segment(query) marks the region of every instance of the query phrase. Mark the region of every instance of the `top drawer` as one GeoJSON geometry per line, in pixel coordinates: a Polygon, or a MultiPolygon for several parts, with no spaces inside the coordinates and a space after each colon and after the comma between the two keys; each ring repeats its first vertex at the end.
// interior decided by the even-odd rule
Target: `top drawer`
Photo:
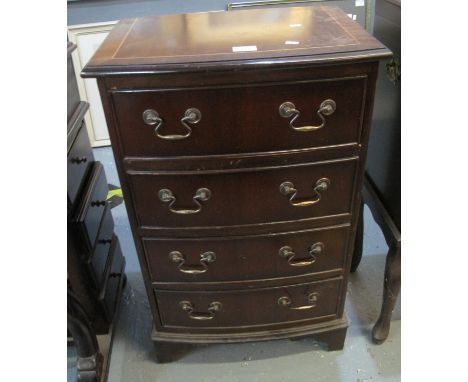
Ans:
{"type": "Polygon", "coordinates": [[[67,156],[67,186],[68,208],[72,209],[79,196],[79,193],[84,185],[88,171],[92,165],[94,158],[87,133],[86,126],[82,123],[75,140],[67,156]]]}
{"type": "Polygon", "coordinates": [[[124,156],[139,156],[154,157],[184,155],[215,155],[233,153],[265,152],[326,146],[358,142],[359,138],[366,82],[365,76],[349,78],[307,81],[279,84],[211,88],[115,90],[111,94],[124,156]]]}

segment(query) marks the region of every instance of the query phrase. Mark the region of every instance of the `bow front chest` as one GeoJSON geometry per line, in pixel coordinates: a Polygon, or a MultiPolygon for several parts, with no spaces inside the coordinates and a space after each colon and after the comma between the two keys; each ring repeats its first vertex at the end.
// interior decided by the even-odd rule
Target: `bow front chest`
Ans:
{"type": "Polygon", "coordinates": [[[180,342],[196,343],[244,341],[309,336],[327,342],[329,349],[342,349],[347,326],[344,308],[347,282],[357,222],[376,78],[379,60],[390,56],[390,52],[336,7],[309,6],[171,15],[123,20],[118,23],[82,72],[82,76],[97,78],[125,200],[153,317],[153,338],[159,345],[180,342]]]}

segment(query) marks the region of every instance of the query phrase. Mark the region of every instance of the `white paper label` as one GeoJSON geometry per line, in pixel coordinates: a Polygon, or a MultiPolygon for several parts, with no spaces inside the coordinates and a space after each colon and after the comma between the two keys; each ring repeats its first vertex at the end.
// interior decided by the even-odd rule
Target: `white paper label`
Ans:
{"type": "Polygon", "coordinates": [[[355,5],[356,7],[360,7],[365,5],[365,0],[355,0],[355,5]]]}
{"type": "Polygon", "coordinates": [[[301,43],[298,41],[285,41],[285,44],[288,45],[297,45],[301,43]]]}
{"type": "Polygon", "coordinates": [[[233,52],[248,52],[257,51],[257,46],[233,46],[232,49],[233,52]]]}

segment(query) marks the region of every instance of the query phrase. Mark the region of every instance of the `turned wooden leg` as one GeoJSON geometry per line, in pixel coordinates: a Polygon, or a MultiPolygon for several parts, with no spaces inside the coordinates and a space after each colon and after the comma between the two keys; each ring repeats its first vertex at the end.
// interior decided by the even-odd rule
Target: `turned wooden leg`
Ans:
{"type": "Polygon", "coordinates": [[[361,199],[361,201],[358,220],[355,240],[354,249],[351,265],[350,272],[353,273],[357,270],[362,258],[363,244],[364,220],[363,214],[364,210],[364,203],[361,199]]]}
{"type": "Polygon", "coordinates": [[[372,333],[373,341],[377,344],[383,343],[386,339],[388,335],[390,327],[390,323],[393,310],[400,291],[401,283],[401,263],[400,248],[401,244],[399,241],[392,244],[387,255],[386,261],[384,282],[383,301],[380,316],[373,329],[372,333]]]}

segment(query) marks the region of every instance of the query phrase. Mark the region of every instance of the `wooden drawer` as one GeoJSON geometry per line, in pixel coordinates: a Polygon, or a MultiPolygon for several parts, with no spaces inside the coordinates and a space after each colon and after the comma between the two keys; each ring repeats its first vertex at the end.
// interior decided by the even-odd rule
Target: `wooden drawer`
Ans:
{"type": "Polygon", "coordinates": [[[101,162],[95,162],[85,193],[77,211],[74,221],[76,227],[83,237],[83,241],[86,246],[88,251],[92,251],[98,232],[101,220],[107,205],[106,197],[107,199],[108,187],[106,177],[101,162]]]}
{"type": "Polygon", "coordinates": [[[358,77],[289,83],[217,88],[159,90],[155,89],[143,90],[136,89],[111,91],[111,96],[113,103],[124,156],[142,156],[153,157],[187,155],[200,155],[273,151],[325,146],[359,142],[360,131],[366,80],[364,76],[358,77]],[[279,112],[280,105],[286,102],[292,102],[300,114],[294,123],[294,127],[313,126],[321,126],[322,120],[317,113],[322,102],[331,99],[336,103],[336,110],[330,115],[322,114],[325,124],[322,128],[312,131],[297,131],[290,127],[289,122],[293,117],[282,117],[279,112]],[[201,120],[196,123],[186,122],[192,130],[191,135],[183,139],[171,140],[158,137],[154,130],[160,122],[150,125],[144,122],[143,113],[147,110],[155,110],[162,121],[157,133],[163,136],[172,135],[186,135],[190,131],[180,122],[188,109],[195,108],[201,112],[201,120]]]}
{"type": "Polygon", "coordinates": [[[356,164],[356,157],[343,160],[258,169],[238,169],[222,172],[143,173],[133,173],[129,176],[132,186],[136,212],[140,226],[181,227],[206,226],[222,226],[279,222],[318,217],[337,214],[350,213],[356,164]],[[328,179],[329,183],[326,189],[321,188],[327,183],[324,179],[328,179]],[[293,193],[292,184],[297,191],[297,196],[293,193]]]}
{"type": "Polygon", "coordinates": [[[85,125],[82,123],[78,133],[67,156],[67,186],[68,206],[69,208],[74,205],[77,200],[77,198],[85,183],[88,172],[94,160],[85,125]]]}
{"type": "Polygon", "coordinates": [[[106,315],[110,321],[111,321],[115,311],[117,300],[119,287],[121,282],[124,270],[125,260],[122,254],[118,237],[114,235],[112,239],[112,243],[110,249],[105,271],[105,276],[100,295],[100,299],[106,315]]]}
{"type": "Polygon", "coordinates": [[[172,291],[155,290],[155,294],[163,327],[177,327],[204,328],[254,326],[274,324],[283,322],[332,319],[338,314],[339,296],[342,282],[342,278],[335,278],[311,283],[260,289],[212,292],[172,291]]]}
{"type": "Polygon", "coordinates": [[[224,282],[244,280],[265,279],[298,275],[303,274],[324,272],[332,270],[342,270],[345,266],[345,258],[349,225],[296,232],[252,236],[213,238],[177,239],[143,238],[143,244],[152,282],[211,282],[215,281],[224,282]]]}
{"type": "Polygon", "coordinates": [[[112,217],[110,205],[107,206],[100,224],[99,230],[92,254],[91,258],[89,260],[89,267],[95,279],[96,285],[101,285],[104,278],[105,266],[108,258],[109,252],[112,242],[114,226],[114,222],[112,217]]]}

